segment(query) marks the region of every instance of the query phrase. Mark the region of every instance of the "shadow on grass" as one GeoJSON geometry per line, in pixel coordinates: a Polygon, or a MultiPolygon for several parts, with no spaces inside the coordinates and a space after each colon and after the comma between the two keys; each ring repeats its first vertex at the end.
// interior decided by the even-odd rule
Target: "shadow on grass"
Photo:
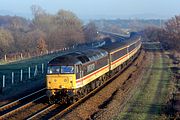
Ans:
{"type": "Polygon", "coordinates": [[[17,83],[8,87],[7,87],[1,91],[0,96],[0,102],[5,101],[12,101],[18,99],[27,95],[45,87],[45,77],[43,76],[38,76],[40,77],[33,78],[25,81],[25,79],[23,82],[17,83]]]}

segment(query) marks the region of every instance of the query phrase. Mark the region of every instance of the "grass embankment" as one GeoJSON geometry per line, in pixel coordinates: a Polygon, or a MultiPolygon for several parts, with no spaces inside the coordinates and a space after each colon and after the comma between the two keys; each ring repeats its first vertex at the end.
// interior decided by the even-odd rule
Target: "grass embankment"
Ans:
{"type": "Polygon", "coordinates": [[[61,52],[55,53],[47,55],[36,57],[31,58],[18,61],[0,65],[0,105],[7,101],[9,98],[18,96],[20,94],[30,92],[33,90],[39,89],[39,87],[41,87],[45,85],[45,81],[44,79],[46,71],[46,67],[48,62],[49,61],[55,57],[63,54],[70,51],[63,51],[61,52]],[[2,81],[3,75],[5,75],[5,88],[1,88],[3,87],[3,79],[2,81]],[[37,65],[38,68],[36,77],[35,75],[34,77],[35,66],[37,65]],[[14,84],[12,84],[12,72],[14,72],[14,84]],[[42,62],[44,65],[44,74],[42,74],[42,62]],[[30,80],[29,77],[28,68],[29,66],[31,71],[30,74],[30,80]],[[21,80],[21,69],[23,70],[23,74],[22,81],[21,80]]]}
{"type": "MultiPolygon", "coordinates": [[[[55,53],[47,55],[36,57],[31,58],[22,60],[0,65],[0,89],[2,86],[2,81],[3,75],[5,75],[6,81],[6,85],[4,86],[9,87],[11,86],[12,72],[14,72],[14,82],[15,84],[20,82],[20,80],[21,68],[23,71],[23,81],[24,81],[28,80],[28,76],[29,66],[31,71],[30,73],[31,75],[31,79],[37,79],[42,78],[40,79],[44,78],[44,74],[42,74],[41,75],[42,69],[42,63],[44,64],[44,68],[47,68],[46,67],[48,62],[49,61],[53,58],[60,55],[66,53],[63,51],[61,52],[55,53]],[[38,76],[34,77],[35,66],[37,65],[38,70],[37,72],[38,76]]],[[[45,73],[45,71],[46,69],[44,69],[44,73],[45,73]]]]}
{"type": "Polygon", "coordinates": [[[169,59],[163,55],[162,55],[159,53],[157,53],[154,57],[151,70],[149,72],[145,72],[143,79],[141,81],[140,85],[135,92],[134,96],[131,99],[127,104],[124,109],[115,119],[134,120],[143,120],[141,119],[149,120],[160,119],[164,117],[162,116],[161,115],[161,114],[166,103],[167,98],[168,90],[171,86],[170,82],[171,76],[171,72],[169,67],[170,59],[169,59]]]}

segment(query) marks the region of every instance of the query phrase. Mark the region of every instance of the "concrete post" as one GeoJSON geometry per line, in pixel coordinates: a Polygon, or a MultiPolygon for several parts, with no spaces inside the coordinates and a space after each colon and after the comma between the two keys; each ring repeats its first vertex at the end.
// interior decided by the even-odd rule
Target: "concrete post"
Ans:
{"type": "Polygon", "coordinates": [[[12,86],[14,83],[14,72],[12,72],[12,86]]]}
{"type": "Polygon", "coordinates": [[[42,62],[42,75],[44,72],[44,64],[42,62]]]}
{"type": "Polygon", "coordinates": [[[35,66],[34,77],[37,75],[37,65],[35,66]]]}
{"type": "Polygon", "coordinates": [[[5,88],[5,75],[3,75],[3,88],[5,88]]]}
{"type": "Polygon", "coordinates": [[[31,76],[31,68],[29,66],[28,71],[28,77],[30,80],[31,76]]]}
{"type": "Polygon", "coordinates": [[[24,80],[23,79],[23,70],[21,69],[20,81],[24,80]]]}

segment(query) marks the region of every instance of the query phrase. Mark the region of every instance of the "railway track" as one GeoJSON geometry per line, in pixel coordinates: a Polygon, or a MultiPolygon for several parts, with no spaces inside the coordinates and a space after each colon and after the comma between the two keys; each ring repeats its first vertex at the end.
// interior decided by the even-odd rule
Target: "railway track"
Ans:
{"type": "Polygon", "coordinates": [[[26,120],[42,119],[51,119],[49,120],[59,119],[64,115],[73,109],[86,100],[92,96],[101,89],[107,84],[109,84],[107,83],[111,81],[110,80],[114,79],[112,78],[105,82],[102,86],[101,86],[95,89],[79,100],[73,104],[71,105],[62,105],[54,104],[50,106],[45,109],[42,109],[44,110],[38,112],[32,116],[31,116],[26,120]]]}
{"type": "Polygon", "coordinates": [[[71,111],[86,100],[94,95],[100,90],[104,87],[114,79],[120,75],[126,68],[132,64],[133,63],[129,63],[121,72],[115,74],[115,75],[107,80],[104,84],[99,87],[95,89],[79,100],[73,104],[71,105],[64,105],[54,104],[52,105],[44,104],[42,108],[41,106],[39,109],[31,109],[32,106],[36,106],[36,108],[37,108],[39,103],[43,103],[42,102],[45,97],[45,94],[41,94],[45,92],[45,88],[42,89],[36,92],[26,96],[13,102],[3,106],[1,106],[0,111],[0,119],[13,119],[13,115],[16,114],[15,116],[22,114],[23,117],[19,117],[22,119],[34,120],[35,119],[49,119],[53,120],[55,119],[59,119],[66,114],[71,111]],[[24,113],[20,113],[20,111],[24,111],[24,113]],[[30,113],[27,112],[30,111],[30,113]],[[33,96],[35,97],[32,97],[33,96]],[[40,97],[37,97],[38,96],[40,97]]]}
{"type": "Polygon", "coordinates": [[[110,81],[107,81],[106,83],[101,86],[97,88],[92,91],[87,95],[82,98],[75,103],[69,106],[63,110],[61,111],[57,114],[49,118],[50,120],[54,120],[59,119],[66,114],[72,110],[79,105],[92,96],[101,89],[105,86],[105,84],[106,84],[110,81]]]}
{"type": "MultiPolygon", "coordinates": [[[[103,85],[95,89],[79,100],[73,104],[71,105],[62,105],[54,104],[50,106],[45,109],[42,109],[44,110],[38,112],[32,116],[27,119],[27,120],[42,119],[50,119],[52,120],[61,118],[61,117],[70,111],[74,108],[76,107],[83,102],[93,95],[105,85],[103,83],[103,85]]],[[[108,80],[107,82],[109,82],[108,80]]]]}
{"type": "Polygon", "coordinates": [[[12,102],[6,104],[0,107],[0,119],[5,119],[12,115],[13,114],[14,114],[24,109],[25,109],[30,106],[35,102],[43,99],[44,97],[45,99],[45,91],[46,89],[44,88],[42,89],[41,89],[35,92],[21,98],[12,102]]]}

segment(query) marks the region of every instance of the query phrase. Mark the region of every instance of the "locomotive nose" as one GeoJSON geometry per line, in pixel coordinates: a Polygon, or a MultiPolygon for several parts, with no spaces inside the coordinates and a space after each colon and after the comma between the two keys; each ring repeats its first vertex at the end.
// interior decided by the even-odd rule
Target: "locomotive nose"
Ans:
{"type": "Polygon", "coordinates": [[[66,74],[64,75],[48,75],[46,76],[47,82],[47,89],[64,89],[62,88],[72,89],[74,85],[73,83],[73,79],[75,82],[75,74],[66,74]]]}

